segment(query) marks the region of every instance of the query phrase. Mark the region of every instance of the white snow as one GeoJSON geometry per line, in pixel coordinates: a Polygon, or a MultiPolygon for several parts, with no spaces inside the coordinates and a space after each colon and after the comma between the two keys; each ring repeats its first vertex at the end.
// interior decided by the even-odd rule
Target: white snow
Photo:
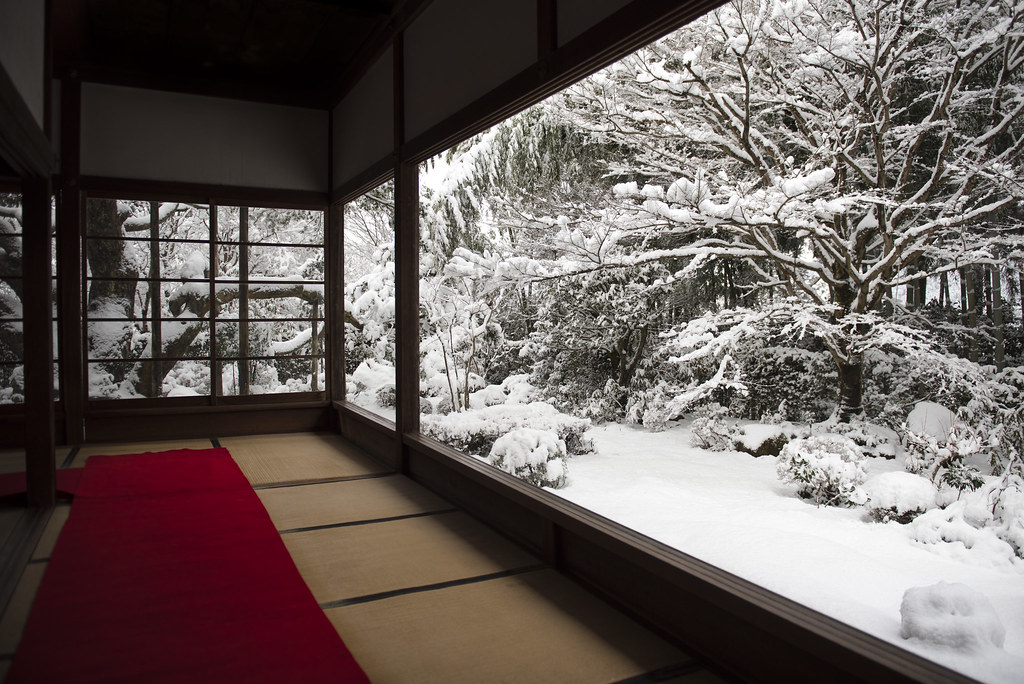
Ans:
{"type": "Polygon", "coordinates": [[[956,424],[957,420],[954,412],[937,403],[924,401],[916,404],[907,419],[907,429],[911,432],[932,437],[942,442],[948,441],[950,431],[956,424]]]}
{"type": "Polygon", "coordinates": [[[906,639],[918,639],[932,646],[967,652],[986,652],[990,647],[1001,648],[1005,641],[1006,631],[989,599],[980,592],[960,583],[940,582],[932,586],[911,588],[906,591],[900,609],[902,618],[901,635],[906,639]]]}
{"type": "MultiPolygon", "coordinates": [[[[794,495],[791,487],[777,481],[775,456],[756,458],[740,452],[711,452],[690,446],[687,420],[659,433],[638,427],[612,424],[590,430],[597,452],[571,458],[568,485],[554,493],[709,563],[984,682],[1017,683],[1024,668],[1024,562],[977,547],[970,549],[946,542],[925,545],[915,540],[913,525],[869,522],[864,508],[819,507],[794,495]],[[920,639],[902,639],[900,607],[906,589],[942,582],[960,583],[986,594],[1007,631],[1003,650],[989,649],[983,655],[938,647],[920,639]]],[[[871,458],[867,465],[868,477],[904,469],[900,459],[871,458]]]]}
{"type": "Polygon", "coordinates": [[[867,499],[867,505],[872,508],[895,510],[898,514],[913,511],[926,511],[936,506],[937,487],[928,479],[908,472],[894,471],[877,474],[866,481],[862,487],[867,499]]]}

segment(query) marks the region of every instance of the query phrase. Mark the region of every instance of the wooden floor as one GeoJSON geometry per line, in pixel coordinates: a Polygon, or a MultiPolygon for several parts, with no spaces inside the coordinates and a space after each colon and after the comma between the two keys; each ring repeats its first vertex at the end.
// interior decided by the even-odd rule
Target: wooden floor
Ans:
{"type": "MultiPolygon", "coordinates": [[[[336,435],[317,434],[223,438],[211,444],[227,447],[258,493],[309,588],[362,667],[374,682],[553,682],[606,683],[685,682],[691,684],[721,681],[694,660],[496,533],[408,479],[389,472],[336,435]]],[[[58,506],[0,622],[0,679],[6,673],[57,536],[72,507],[58,506]]],[[[91,455],[211,447],[210,440],[89,446],[64,455],[62,466],[81,466],[91,455]]]]}

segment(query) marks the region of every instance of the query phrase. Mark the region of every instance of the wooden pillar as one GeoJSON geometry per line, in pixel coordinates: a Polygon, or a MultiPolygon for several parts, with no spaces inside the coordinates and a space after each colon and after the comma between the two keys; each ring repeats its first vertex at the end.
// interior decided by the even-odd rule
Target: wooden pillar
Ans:
{"type": "Polygon", "coordinates": [[[81,82],[66,79],[61,82],[61,183],[57,209],[57,245],[59,297],[58,308],[61,379],[61,399],[64,411],[65,441],[68,445],[80,445],[84,440],[84,409],[87,389],[82,310],[82,267],[81,228],[84,223],[83,200],[79,185],[80,163],[80,112],[81,82]]]}
{"type": "Polygon", "coordinates": [[[150,202],[150,271],[149,278],[151,321],[151,355],[153,367],[151,375],[152,379],[151,397],[159,397],[162,393],[162,381],[163,377],[162,358],[163,354],[161,312],[162,305],[161,296],[161,272],[159,234],[159,212],[160,204],[156,202],[150,202]]]}
{"type": "Polygon", "coordinates": [[[396,36],[394,44],[395,144],[396,148],[394,178],[395,185],[396,353],[396,424],[398,437],[400,472],[409,472],[409,455],[401,436],[419,431],[419,251],[419,228],[418,224],[419,204],[418,164],[404,158],[405,127],[404,104],[404,48],[402,33],[396,36]]]}
{"type": "Polygon", "coordinates": [[[247,396],[250,392],[249,329],[249,313],[248,290],[249,262],[248,246],[249,238],[249,211],[247,206],[240,206],[239,211],[239,321],[238,327],[239,341],[239,355],[240,359],[237,363],[239,382],[239,396],[247,396]]]}
{"type": "Polygon", "coordinates": [[[327,333],[325,351],[327,362],[329,399],[333,401],[343,401],[346,397],[345,368],[344,275],[344,204],[336,203],[330,206],[326,216],[327,224],[325,232],[326,265],[325,286],[327,333]]]}
{"type": "Polygon", "coordinates": [[[216,329],[216,316],[218,309],[216,282],[217,274],[219,269],[217,240],[218,232],[218,206],[212,201],[209,206],[209,225],[210,229],[209,242],[209,290],[210,296],[209,329],[210,341],[211,403],[215,405],[219,403],[219,399],[222,394],[221,381],[221,370],[218,355],[216,329]]]}
{"type": "Polygon", "coordinates": [[[48,178],[30,178],[22,180],[23,237],[23,302],[27,493],[29,506],[53,506],[56,500],[55,436],[53,389],[53,350],[51,262],[52,258],[50,209],[51,205],[51,186],[48,178]]]}

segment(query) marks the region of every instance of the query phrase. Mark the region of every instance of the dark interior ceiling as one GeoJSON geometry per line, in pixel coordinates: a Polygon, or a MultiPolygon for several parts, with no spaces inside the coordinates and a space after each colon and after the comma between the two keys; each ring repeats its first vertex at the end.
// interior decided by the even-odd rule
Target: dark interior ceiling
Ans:
{"type": "Polygon", "coordinates": [[[54,77],[77,77],[81,80],[318,107],[329,106],[366,68],[388,42],[398,26],[407,22],[415,8],[427,4],[421,0],[51,0],[54,77]]]}

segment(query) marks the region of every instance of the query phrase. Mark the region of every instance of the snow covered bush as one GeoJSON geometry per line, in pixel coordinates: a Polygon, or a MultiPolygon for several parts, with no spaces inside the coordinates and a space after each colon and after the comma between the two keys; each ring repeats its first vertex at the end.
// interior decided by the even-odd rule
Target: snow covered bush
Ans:
{"type": "Polygon", "coordinates": [[[783,448],[777,461],[777,474],[784,483],[796,483],[799,496],[812,499],[819,505],[845,505],[852,502],[858,487],[865,480],[864,456],[856,444],[847,437],[830,434],[820,434],[792,441],[783,448]]]}
{"type": "Polygon", "coordinates": [[[453,412],[446,415],[426,415],[421,417],[421,430],[424,434],[475,456],[485,457],[489,454],[493,445],[498,438],[518,428],[529,428],[552,432],[565,443],[565,451],[568,456],[593,452],[593,444],[585,434],[591,425],[590,421],[561,413],[551,405],[541,402],[517,405],[507,404],[460,412],[453,412]]]}
{"type": "Polygon", "coordinates": [[[699,408],[691,426],[691,442],[695,446],[713,451],[727,451],[735,448],[735,437],[739,434],[734,422],[728,420],[727,409],[716,403],[712,403],[699,408]]]}
{"type": "Polygon", "coordinates": [[[860,419],[855,419],[848,422],[838,422],[833,415],[828,421],[812,426],[812,431],[842,435],[852,440],[868,456],[892,459],[896,456],[899,437],[898,433],[882,426],[860,419]]]}
{"type": "Polygon", "coordinates": [[[906,464],[907,470],[914,473],[922,473],[931,478],[933,482],[941,482],[960,492],[966,490],[973,491],[982,485],[984,481],[979,470],[965,462],[965,458],[980,452],[982,446],[979,438],[964,428],[959,429],[951,426],[946,433],[946,441],[931,435],[918,433],[907,430],[904,435],[908,454],[906,464]]]}
{"type": "Polygon", "coordinates": [[[968,549],[972,560],[998,566],[1013,566],[1024,557],[1024,495],[1019,481],[1008,487],[999,478],[989,477],[977,491],[964,492],[944,507],[930,510],[915,519],[911,525],[912,538],[920,543],[941,547],[945,554],[962,557],[968,549]]]}
{"type": "Polygon", "coordinates": [[[1011,545],[1018,557],[1024,558],[1024,479],[1014,476],[1010,482],[1002,482],[996,489],[996,501],[992,508],[993,518],[996,534],[1002,539],[1011,545]]]}
{"type": "Polygon", "coordinates": [[[905,639],[916,639],[937,647],[965,652],[983,651],[991,647],[1003,648],[1006,631],[990,601],[981,593],[963,584],[940,582],[934,585],[908,589],[905,593],[900,607],[901,619],[901,636],[905,639]]]}
{"type": "Polygon", "coordinates": [[[788,432],[785,425],[754,423],[745,425],[738,429],[738,434],[734,435],[733,440],[736,449],[756,457],[769,456],[778,456],[791,438],[791,428],[788,432]]]}
{"type": "Polygon", "coordinates": [[[926,511],[935,507],[937,492],[935,485],[927,478],[905,472],[896,471],[879,474],[867,480],[862,487],[870,515],[875,521],[883,523],[893,521],[903,524],[907,524],[926,511]]]}
{"type": "Polygon", "coordinates": [[[540,487],[562,488],[565,484],[567,471],[565,442],[552,431],[529,428],[516,428],[495,440],[486,461],[492,465],[525,481],[540,487]]]}

